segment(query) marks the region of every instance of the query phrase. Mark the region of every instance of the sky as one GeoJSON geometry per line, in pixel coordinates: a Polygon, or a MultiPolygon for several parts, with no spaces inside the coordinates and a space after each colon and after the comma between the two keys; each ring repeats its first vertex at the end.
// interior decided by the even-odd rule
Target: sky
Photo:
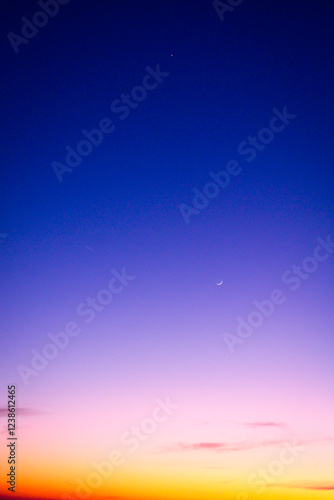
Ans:
{"type": "Polygon", "coordinates": [[[94,500],[255,500],[325,500],[333,498],[334,423],[333,304],[334,249],[333,202],[333,24],[334,6],[329,2],[242,0],[139,0],[135,1],[11,0],[0,15],[2,64],[2,136],[0,247],[1,308],[0,419],[0,493],[5,498],[29,499],[94,500]],[[8,386],[15,386],[16,425],[14,491],[9,482],[8,386]]]}

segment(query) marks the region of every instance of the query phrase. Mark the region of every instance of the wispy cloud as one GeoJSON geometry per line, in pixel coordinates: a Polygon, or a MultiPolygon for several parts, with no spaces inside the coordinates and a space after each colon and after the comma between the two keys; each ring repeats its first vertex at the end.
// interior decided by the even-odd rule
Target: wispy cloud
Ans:
{"type": "Polygon", "coordinates": [[[253,428],[261,428],[266,427],[279,428],[281,429],[286,427],[286,425],[285,423],[277,422],[254,422],[250,423],[243,423],[242,425],[253,428]]]}
{"type": "Polygon", "coordinates": [[[210,442],[188,443],[177,443],[165,448],[164,451],[175,451],[173,452],[181,451],[200,451],[202,450],[218,452],[223,452],[240,451],[249,450],[257,448],[282,445],[285,442],[281,440],[269,440],[271,441],[251,442],[247,441],[235,442],[210,442]]]}
{"type": "MultiPolygon", "coordinates": [[[[40,415],[44,413],[41,411],[29,408],[16,408],[15,414],[18,415],[23,416],[27,416],[40,415]]],[[[7,416],[8,412],[8,407],[3,407],[0,407],[0,417],[3,416],[7,416]]]]}
{"type": "Polygon", "coordinates": [[[289,488],[296,489],[316,490],[323,491],[334,490],[334,483],[313,483],[305,481],[301,482],[297,483],[297,482],[292,483],[274,484],[268,486],[275,487],[289,488]]]}
{"type": "MultiPolygon", "coordinates": [[[[289,444],[290,439],[287,437],[283,439],[254,441],[224,442],[204,442],[188,443],[180,442],[164,447],[160,447],[158,451],[163,452],[177,452],[200,451],[210,451],[218,453],[225,452],[229,452],[244,451],[267,447],[280,447],[289,444]]],[[[310,439],[293,439],[293,446],[300,446],[324,442],[332,442],[334,439],[333,437],[322,437],[324,438],[310,439]]]]}

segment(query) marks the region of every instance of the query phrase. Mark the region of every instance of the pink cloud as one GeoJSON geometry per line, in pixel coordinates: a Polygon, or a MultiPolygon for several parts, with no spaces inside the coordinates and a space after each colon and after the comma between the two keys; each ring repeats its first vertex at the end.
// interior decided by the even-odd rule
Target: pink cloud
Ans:
{"type": "MultiPolygon", "coordinates": [[[[34,409],[26,408],[16,408],[15,410],[15,414],[18,415],[22,416],[26,416],[39,415],[44,413],[42,412],[34,409]]],[[[6,416],[6,418],[9,411],[8,412],[8,407],[0,407],[0,417],[2,416],[6,416]]]]}
{"type": "Polygon", "coordinates": [[[255,422],[253,423],[244,423],[243,425],[250,427],[255,428],[269,427],[282,428],[286,427],[286,424],[282,423],[274,422],[255,422]]]}
{"type": "Polygon", "coordinates": [[[334,440],[331,436],[325,438],[292,440],[287,438],[283,439],[259,441],[221,442],[205,442],[187,443],[181,442],[166,446],[159,449],[160,452],[177,452],[200,451],[224,452],[243,451],[251,450],[266,447],[270,447],[285,446],[289,444],[296,446],[300,446],[323,442],[330,442],[334,440]]]}
{"type": "Polygon", "coordinates": [[[277,484],[272,484],[271,487],[279,487],[297,489],[317,490],[322,491],[334,490],[334,483],[314,483],[306,482],[307,481],[299,483],[277,484]]]}
{"type": "Polygon", "coordinates": [[[246,441],[236,442],[210,442],[188,443],[178,443],[164,449],[164,451],[192,451],[209,450],[218,452],[231,451],[238,451],[249,450],[262,447],[283,445],[287,441],[277,440],[270,440],[272,441],[250,442],[246,441]]]}

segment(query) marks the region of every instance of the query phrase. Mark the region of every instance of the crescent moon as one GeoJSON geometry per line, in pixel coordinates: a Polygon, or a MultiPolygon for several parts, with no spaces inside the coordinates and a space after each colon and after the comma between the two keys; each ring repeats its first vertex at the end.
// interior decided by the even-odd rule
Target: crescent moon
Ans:
{"type": "Polygon", "coordinates": [[[216,284],[219,286],[224,282],[222,281],[219,283],[216,284]]]}

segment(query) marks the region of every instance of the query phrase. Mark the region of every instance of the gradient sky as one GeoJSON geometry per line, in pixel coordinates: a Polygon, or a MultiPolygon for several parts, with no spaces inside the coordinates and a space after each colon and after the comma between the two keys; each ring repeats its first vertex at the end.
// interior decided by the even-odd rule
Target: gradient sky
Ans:
{"type": "Polygon", "coordinates": [[[330,234],[334,240],[333,215],[333,5],[329,2],[244,0],[221,20],[210,0],[70,1],[15,54],[6,34],[21,34],[23,15],[30,19],[40,8],[36,2],[12,0],[0,16],[3,71],[2,86],[2,142],[0,244],[1,304],[0,493],[6,495],[7,384],[17,384],[18,461],[16,498],[79,498],[74,489],[94,471],[92,462],[103,462],[116,450],[124,461],[86,497],[95,500],[303,499],[333,499],[334,424],[333,253],[319,267],[294,290],[288,280],[293,265],[301,265],[330,234]],[[53,161],[64,163],[67,144],[74,148],[84,138],[81,131],[95,129],[103,118],[110,118],[116,128],[59,183],[52,166],[53,161]],[[223,334],[237,335],[238,316],[245,320],[255,308],[253,302],[269,299],[274,289],[282,290],[285,299],[255,331],[230,353],[223,334]],[[186,224],[178,206],[192,203],[195,188],[200,190],[233,159],[243,170],[186,224]],[[68,322],[76,322],[81,332],[25,384],[18,366],[31,367],[32,349],[41,353],[51,334],[62,332],[68,322]],[[109,106],[142,82],[148,67],[157,68],[170,74],[123,120],[109,106]],[[297,116],[250,162],[238,150],[240,144],[270,124],[275,109],[284,111],[297,116]],[[76,309],[109,285],[113,270],[123,271],[134,277],[89,323],[76,309]],[[176,407],[133,451],[123,436],[152,416],[158,403],[167,399],[176,407]],[[302,449],[260,492],[248,480],[277,461],[285,448],[291,444],[302,449]]]}

